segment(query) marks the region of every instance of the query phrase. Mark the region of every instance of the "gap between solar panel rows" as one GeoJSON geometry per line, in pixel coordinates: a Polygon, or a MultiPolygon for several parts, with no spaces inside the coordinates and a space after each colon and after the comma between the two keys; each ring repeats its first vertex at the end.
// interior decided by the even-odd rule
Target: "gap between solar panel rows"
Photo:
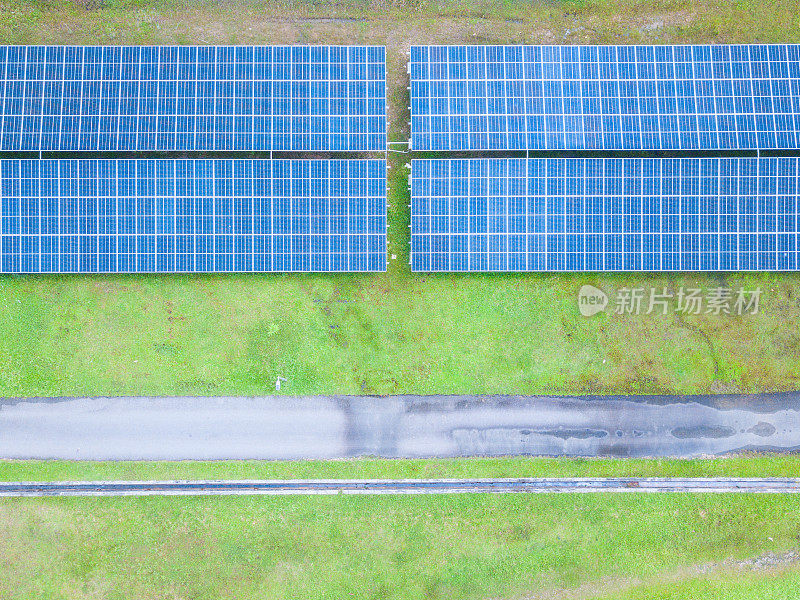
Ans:
{"type": "Polygon", "coordinates": [[[119,272],[345,271],[386,271],[386,83],[384,46],[246,46],[174,47],[0,46],[0,146],[2,162],[1,271],[7,273],[119,272]]]}
{"type": "Polygon", "coordinates": [[[800,145],[800,45],[715,45],[697,46],[413,46],[410,53],[411,148],[426,158],[411,160],[411,266],[414,271],[643,271],[798,270],[798,149],[800,145]],[[458,158],[438,159],[440,151],[458,158]],[[527,159],[511,158],[523,152],[527,159]]]}

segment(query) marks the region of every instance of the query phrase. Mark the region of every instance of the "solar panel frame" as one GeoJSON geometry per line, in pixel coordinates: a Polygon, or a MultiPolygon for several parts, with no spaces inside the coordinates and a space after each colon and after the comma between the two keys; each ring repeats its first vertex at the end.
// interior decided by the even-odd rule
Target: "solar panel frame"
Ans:
{"type": "Polygon", "coordinates": [[[411,196],[411,268],[419,272],[529,271],[548,272],[601,271],[647,272],[660,271],[797,271],[800,267],[798,234],[800,205],[800,158],[673,158],[419,159],[412,161],[411,196]]]}
{"type": "Polygon", "coordinates": [[[385,46],[0,46],[0,150],[19,151],[386,151],[386,89],[385,46]]]}
{"type": "Polygon", "coordinates": [[[287,272],[345,272],[386,271],[386,160],[72,159],[46,160],[7,159],[0,161],[1,202],[0,221],[0,273],[287,272]]]}
{"type": "Polygon", "coordinates": [[[412,46],[410,57],[410,96],[412,149],[426,151],[507,150],[747,150],[800,148],[800,45],[791,44],[751,45],[631,46],[412,46]]]}

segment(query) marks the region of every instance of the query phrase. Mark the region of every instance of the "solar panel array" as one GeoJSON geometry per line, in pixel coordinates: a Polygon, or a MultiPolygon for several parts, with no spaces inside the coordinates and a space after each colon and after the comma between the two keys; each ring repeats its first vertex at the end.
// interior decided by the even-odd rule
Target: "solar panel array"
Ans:
{"type": "Polygon", "coordinates": [[[411,262],[413,271],[751,271],[798,270],[799,158],[617,159],[549,158],[545,159],[483,159],[413,160],[412,165],[411,262]]]}
{"type": "Polygon", "coordinates": [[[410,67],[411,87],[412,145],[415,150],[704,150],[731,149],[800,149],[800,45],[713,45],[709,46],[412,46],[410,67]]]}
{"type": "Polygon", "coordinates": [[[0,149],[18,151],[357,151],[385,151],[386,145],[385,47],[192,46],[171,47],[0,46],[0,149]]]}
{"type": "Polygon", "coordinates": [[[0,237],[2,273],[127,272],[336,271],[384,271],[386,267],[386,162],[380,160],[100,160],[1,160],[2,198],[0,237]]]}

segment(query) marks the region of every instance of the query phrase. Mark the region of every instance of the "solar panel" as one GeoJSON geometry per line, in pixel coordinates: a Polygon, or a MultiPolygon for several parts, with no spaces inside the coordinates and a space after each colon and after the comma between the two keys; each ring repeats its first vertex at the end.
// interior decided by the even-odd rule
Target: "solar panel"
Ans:
{"type": "Polygon", "coordinates": [[[798,192],[800,188],[798,158],[691,158],[671,159],[631,158],[611,159],[551,158],[543,159],[480,159],[416,160],[412,161],[411,264],[414,271],[792,271],[800,269],[798,257],[798,192]]]}
{"type": "Polygon", "coordinates": [[[800,147],[800,45],[698,45],[694,46],[412,46],[410,68],[411,89],[412,143],[415,150],[688,150],[751,149],[796,149],[800,147]]]}
{"type": "Polygon", "coordinates": [[[0,46],[0,149],[10,151],[250,151],[385,151],[386,145],[385,47],[294,46],[126,46],[0,46]]]}
{"type": "Polygon", "coordinates": [[[386,162],[382,160],[203,160],[1,160],[2,200],[0,240],[2,273],[126,272],[339,271],[384,271],[386,267],[386,162]]]}

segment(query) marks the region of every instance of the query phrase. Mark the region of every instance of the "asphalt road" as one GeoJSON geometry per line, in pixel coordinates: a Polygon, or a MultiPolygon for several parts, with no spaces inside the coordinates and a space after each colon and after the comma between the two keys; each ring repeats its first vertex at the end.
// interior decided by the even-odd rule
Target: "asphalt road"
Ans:
{"type": "Polygon", "coordinates": [[[80,398],[0,399],[0,458],[94,460],[330,459],[369,455],[412,458],[433,457],[526,455],[639,457],[646,456],[687,457],[724,454],[744,450],[795,452],[800,448],[800,393],[774,395],[669,397],[662,396],[612,397],[431,396],[373,397],[290,397],[80,398]]]}
{"type": "Polygon", "coordinates": [[[681,492],[702,493],[800,493],[800,479],[796,478],[528,478],[524,479],[450,479],[428,480],[323,480],[159,481],[50,482],[0,482],[0,497],[87,496],[253,495],[412,494],[494,493],[594,493],[598,492],[631,493],[681,492]]]}

